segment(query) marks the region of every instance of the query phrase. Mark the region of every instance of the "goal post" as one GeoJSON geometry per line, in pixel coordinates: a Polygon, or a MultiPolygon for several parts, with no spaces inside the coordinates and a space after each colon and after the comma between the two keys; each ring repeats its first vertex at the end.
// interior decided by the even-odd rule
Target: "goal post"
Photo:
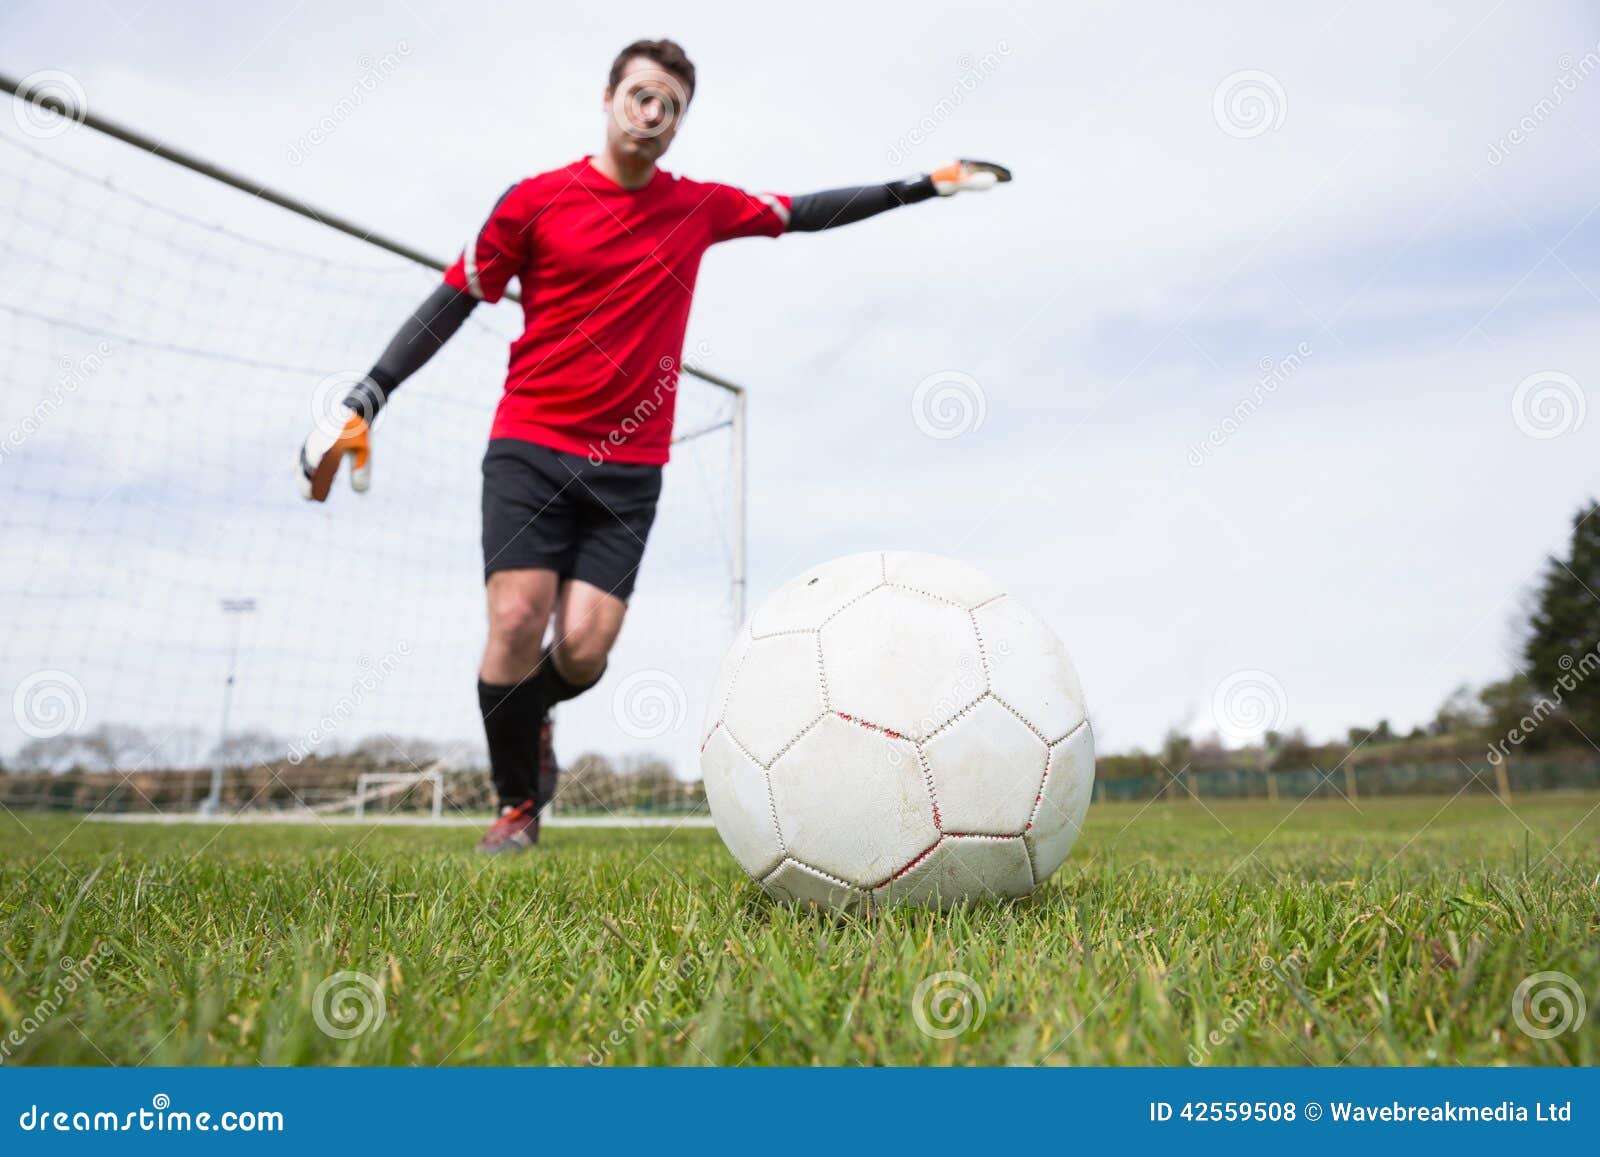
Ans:
{"type": "MultiPolygon", "coordinates": [[[[2,74],[16,116],[0,120],[0,249],[8,272],[0,287],[0,688],[15,710],[0,719],[0,763],[8,768],[139,773],[230,767],[300,784],[306,769],[335,756],[375,777],[481,768],[485,759],[472,689],[483,632],[477,469],[504,374],[505,348],[522,326],[517,305],[483,306],[379,417],[372,493],[355,496],[341,480],[327,505],[306,505],[294,491],[293,454],[314,419],[313,407],[360,374],[447,265],[436,256],[2,74]],[[217,609],[225,598],[252,599],[253,613],[232,621],[217,609]]],[[[675,390],[677,425],[660,508],[625,630],[603,684],[563,708],[556,741],[564,765],[585,761],[592,781],[633,785],[577,810],[612,821],[625,812],[695,810],[698,723],[716,664],[746,613],[745,390],[716,370],[714,345],[691,334],[675,390]]]]}
{"type": "Polygon", "coordinates": [[[419,785],[426,784],[431,788],[430,817],[435,820],[442,819],[443,803],[443,783],[441,773],[429,767],[421,771],[408,773],[363,773],[358,776],[354,813],[357,818],[365,818],[367,804],[397,794],[406,794],[419,785]]]}

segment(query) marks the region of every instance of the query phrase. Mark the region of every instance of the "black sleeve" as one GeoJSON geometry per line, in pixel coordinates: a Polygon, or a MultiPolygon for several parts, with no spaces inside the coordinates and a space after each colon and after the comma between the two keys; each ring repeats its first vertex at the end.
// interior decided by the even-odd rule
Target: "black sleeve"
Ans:
{"type": "Polygon", "coordinates": [[[787,232],[814,232],[859,221],[890,209],[928,199],[936,195],[931,176],[892,182],[886,184],[836,189],[792,197],[787,232]]]}
{"type": "Polygon", "coordinates": [[[405,322],[363,380],[353,388],[345,403],[368,419],[375,417],[393,391],[406,379],[422,367],[461,326],[478,303],[478,299],[447,284],[441,284],[405,322]]]}

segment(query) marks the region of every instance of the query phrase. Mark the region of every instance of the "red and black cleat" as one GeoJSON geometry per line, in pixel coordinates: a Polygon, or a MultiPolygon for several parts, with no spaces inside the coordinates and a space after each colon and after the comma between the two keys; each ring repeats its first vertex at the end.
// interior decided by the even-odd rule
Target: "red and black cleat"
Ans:
{"type": "Polygon", "coordinates": [[[527,850],[537,845],[539,837],[539,820],[538,807],[536,801],[526,801],[511,807],[505,808],[478,843],[477,851],[490,854],[527,850]]]}

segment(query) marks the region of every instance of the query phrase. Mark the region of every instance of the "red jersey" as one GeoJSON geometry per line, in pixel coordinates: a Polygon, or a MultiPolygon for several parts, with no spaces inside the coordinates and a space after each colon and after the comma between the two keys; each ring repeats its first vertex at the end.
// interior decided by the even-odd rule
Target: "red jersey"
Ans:
{"type": "Polygon", "coordinates": [[[512,277],[520,281],[525,330],[511,345],[506,385],[490,438],[514,438],[603,461],[658,464],[668,461],[678,372],[695,281],[702,255],[714,243],[746,236],[779,236],[788,223],[790,198],[685,179],[658,169],[647,186],[629,191],[600,173],[587,158],[523,181],[508,191],[444,278],[450,286],[489,302],[499,301],[512,277]]]}

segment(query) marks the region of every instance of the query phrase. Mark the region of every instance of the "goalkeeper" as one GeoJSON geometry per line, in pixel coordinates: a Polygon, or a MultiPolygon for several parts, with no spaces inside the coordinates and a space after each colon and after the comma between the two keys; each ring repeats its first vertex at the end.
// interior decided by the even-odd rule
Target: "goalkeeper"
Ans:
{"type": "Polygon", "coordinates": [[[482,466],[482,542],[489,635],[477,685],[500,814],[478,846],[485,852],[519,850],[538,842],[538,810],[554,790],[548,711],[597,683],[621,627],[656,509],[671,438],[676,378],[699,263],[707,248],[724,240],[835,228],[908,204],[1010,180],[1000,166],[964,160],[918,178],[797,196],[758,194],[674,176],[655,165],[671,144],[695,89],[695,69],[683,50],[671,40],[642,40],[625,47],[612,64],[605,96],[610,115],[602,152],[521,182],[506,192],[439,286],[410,318],[345,402],[337,429],[314,429],[300,452],[300,485],[304,497],[325,501],[341,459],[352,456],[352,486],[363,492],[370,482],[369,426],[392,392],[435,353],[481,301],[499,302],[513,277],[520,280],[525,330],[511,345],[508,373],[482,466]]]}

